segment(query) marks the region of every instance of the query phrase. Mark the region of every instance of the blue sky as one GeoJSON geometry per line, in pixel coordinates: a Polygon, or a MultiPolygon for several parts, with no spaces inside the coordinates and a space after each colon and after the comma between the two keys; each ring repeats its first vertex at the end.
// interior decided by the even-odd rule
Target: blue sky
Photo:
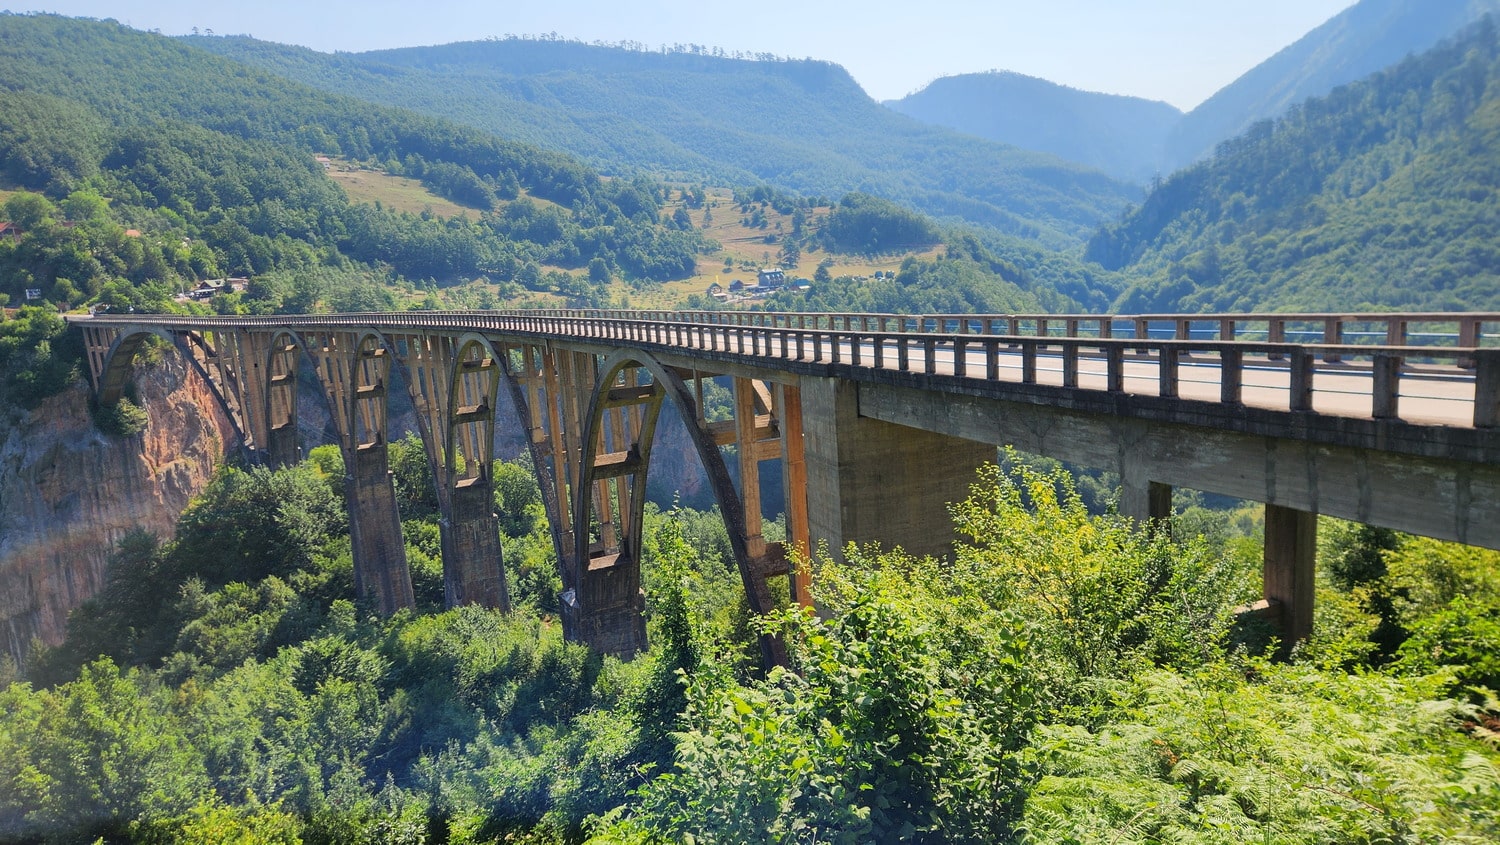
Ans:
{"type": "Polygon", "coordinates": [[[652,45],[679,43],[829,60],[841,64],[877,99],[897,98],[940,76],[994,69],[1013,70],[1079,88],[1160,99],[1186,110],[1352,3],[1348,0],[909,0],[765,0],[729,4],[714,0],[461,0],[237,0],[56,0],[37,9],[69,15],[106,18],[175,36],[197,28],[334,51],[434,44],[504,35],[549,33],[589,41],[637,41],[652,45]]]}

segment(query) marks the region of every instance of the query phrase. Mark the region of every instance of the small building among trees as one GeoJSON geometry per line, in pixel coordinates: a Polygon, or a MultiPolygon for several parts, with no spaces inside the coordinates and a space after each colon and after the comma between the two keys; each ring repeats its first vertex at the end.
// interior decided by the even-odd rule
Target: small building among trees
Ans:
{"type": "Polygon", "coordinates": [[[758,271],[757,285],[764,289],[775,289],[783,287],[786,282],[785,272],[780,268],[772,268],[762,269],[758,271]]]}

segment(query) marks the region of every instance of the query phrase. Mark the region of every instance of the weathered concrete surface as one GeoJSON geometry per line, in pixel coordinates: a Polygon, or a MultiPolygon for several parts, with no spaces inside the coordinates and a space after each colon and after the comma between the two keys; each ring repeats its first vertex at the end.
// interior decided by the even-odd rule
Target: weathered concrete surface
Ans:
{"type": "Polygon", "coordinates": [[[510,611],[510,600],[503,570],[499,526],[499,521],[494,512],[493,488],[486,477],[454,490],[451,497],[450,512],[445,514],[441,532],[445,582],[445,600],[448,607],[473,604],[510,611]]]}
{"type": "MultiPolygon", "coordinates": [[[[1237,431],[1053,408],[1029,403],[925,391],[904,387],[864,384],[859,387],[859,412],[876,419],[998,445],[1011,444],[1022,450],[1119,473],[1126,489],[1145,490],[1153,482],[1225,495],[1500,550],[1500,465],[1316,442],[1237,431]]],[[[1455,432],[1469,438],[1474,432],[1455,432]]]]}
{"type": "Polygon", "coordinates": [[[68,613],[101,588],[108,555],[119,538],[138,527],[169,538],[181,510],[203,489],[228,450],[235,448],[233,429],[201,379],[177,356],[168,356],[161,364],[140,369],[135,380],[148,413],[148,426],[138,435],[122,438],[103,435],[91,426],[87,388],[81,383],[47,400],[30,414],[14,411],[0,418],[0,648],[20,660],[34,637],[52,645],[63,638],[68,613]]]}
{"type": "Polygon", "coordinates": [[[952,551],[955,535],[947,504],[966,498],[979,466],[996,458],[996,446],[863,416],[859,401],[861,388],[845,380],[806,378],[801,381],[810,540],[814,546],[824,541],[835,553],[847,543],[879,542],[886,547],[898,546],[915,555],[946,555],[952,551]]]}
{"type": "Polygon", "coordinates": [[[415,605],[414,593],[407,561],[395,491],[389,468],[388,452],[383,446],[355,451],[352,461],[346,455],[346,498],[355,566],[355,586],[359,596],[375,600],[380,612],[387,615],[415,605]]]}

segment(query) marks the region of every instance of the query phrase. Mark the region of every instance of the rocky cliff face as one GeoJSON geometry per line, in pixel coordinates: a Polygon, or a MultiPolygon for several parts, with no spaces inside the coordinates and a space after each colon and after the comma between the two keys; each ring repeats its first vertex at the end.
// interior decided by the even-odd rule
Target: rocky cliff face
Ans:
{"type": "Polygon", "coordinates": [[[82,383],[49,400],[32,412],[0,415],[0,650],[21,660],[34,637],[53,644],[63,637],[68,613],[101,588],[107,559],[116,541],[137,526],[169,538],[178,515],[205,485],[235,439],[233,429],[201,379],[179,359],[170,358],[160,364],[140,369],[136,381],[150,420],[142,433],[126,437],[106,436],[93,428],[88,408],[88,393],[82,383]]]}

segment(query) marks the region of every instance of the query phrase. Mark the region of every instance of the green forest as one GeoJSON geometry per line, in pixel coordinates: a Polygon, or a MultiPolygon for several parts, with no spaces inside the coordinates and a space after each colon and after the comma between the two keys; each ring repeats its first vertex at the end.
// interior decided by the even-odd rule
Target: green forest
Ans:
{"type": "Polygon", "coordinates": [[[201,278],[244,276],[259,282],[240,302],[220,303],[221,310],[261,313],[276,310],[370,310],[391,305],[372,290],[400,281],[440,285],[482,278],[523,289],[557,293],[579,304],[604,304],[600,283],[613,276],[649,282],[690,276],[705,242],[698,230],[663,224],[661,209],[670,189],[651,180],[609,180],[567,158],[432,119],[318,92],[153,35],[107,23],[42,16],[2,15],[0,19],[0,71],[12,91],[0,100],[0,185],[17,190],[4,202],[4,215],[20,231],[0,241],[0,295],[19,305],[27,289],[63,309],[99,302],[154,311],[169,310],[171,295],[201,278]],[[340,155],[423,181],[431,190],[474,209],[473,215],[445,219],[350,202],[315,159],[315,154],[340,155]],[[603,279],[540,268],[583,269],[598,260],[603,279]]]}
{"type": "Polygon", "coordinates": [[[1453,39],[1366,79],[1296,106],[1282,119],[1262,122],[1243,135],[1220,144],[1213,158],[1164,179],[1141,205],[1091,238],[1084,257],[1112,270],[1123,270],[1127,287],[1115,304],[1121,311],[1352,310],[1489,310],[1500,306],[1500,194],[1500,34],[1493,19],[1486,18],[1453,39]]]}
{"type": "Polygon", "coordinates": [[[719,185],[768,184],[800,193],[840,196],[855,189],[877,194],[939,217],[954,218],[1063,248],[1083,241],[1101,219],[1116,213],[1139,193],[1137,187],[1062,158],[989,141],[918,122],[873,102],[843,68],[827,62],[765,56],[733,57],[685,44],[655,52],[636,45],[599,45],[554,38],[508,38],[363,53],[328,54],[241,37],[198,36],[185,42],[326,91],[413,110],[576,156],[609,173],[625,176],[643,172],[719,185]]]}
{"type": "Polygon", "coordinates": [[[390,447],[419,610],[381,619],[355,600],[337,449],[320,446],[301,466],[280,470],[226,468],[184,514],[173,538],[136,532],[117,544],[104,590],[71,615],[66,642],[5,671],[0,724],[0,840],[19,842],[459,843],[644,842],[1491,842],[1500,836],[1500,555],[1324,519],[1316,634],[1284,663],[1266,658],[1266,632],[1235,624],[1232,607],[1259,593],[1256,512],[1182,511],[1171,536],[1086,507],[1068,475],[1012,456],[976,476],[969,498],[951,507],[960,542],[948,563],[851,546],[837,563],[824,548],[814,561],[817,616],[792,606],[766,619],[749,619],[722,525],[714,513],[649,510],[644,561],[652,650],[624,663],[563,641],[556,615],[559,585],[534,476],[525,464],[498,464],[496,491],[515,612],[443,608],[435,509],[420,443],[411,437],[390,447]],[[763,628],[785,638],[793,670],[759,671],[754,635],[763,628]]]}

